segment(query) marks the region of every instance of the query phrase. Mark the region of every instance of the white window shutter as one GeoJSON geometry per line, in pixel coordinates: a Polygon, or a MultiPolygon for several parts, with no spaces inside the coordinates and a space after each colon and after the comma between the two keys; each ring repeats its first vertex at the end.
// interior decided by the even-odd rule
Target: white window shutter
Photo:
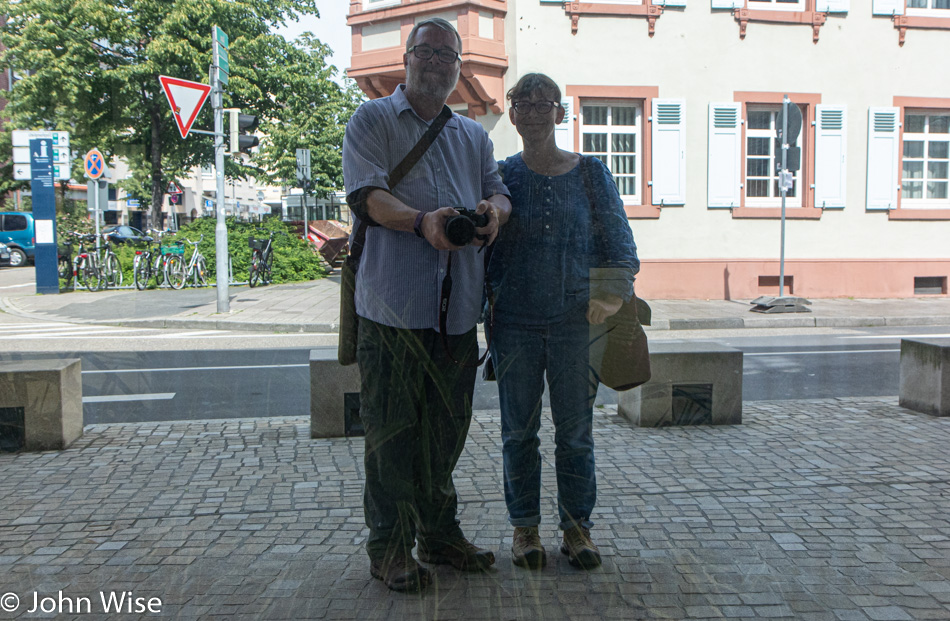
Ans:
{"type": "Polygon", "coordinates": [[[555,134],[556,146],[561,149],[572,152],[577,151],[574,142],[574,124],[575,112],[573,108],[573,98],[565,98],[561,100],[561,105],[565,112],[562,122],[555,127],[555,134]]]}
{"type": "Polygon", "coordinates": [[[819,208],[844,208],[846,204],[846,157],[847,127],[846,106],[816,105],[815,159],[815,206],[819,208]]]}
{"type": "Polygon", "coordinates": [[[895,15],[903,15],[906,0],[872,0],[872,15],[884,15],[888,16],[895,15]]]}
{"type": "Polygon", "coordinates": [[[686,7],[686,0],[653,0],[652,4],[654,5],[674,7],[686,7]]]}
{"type": "Polygon", "coordinates": [[[709,107],[708,148],[708,177],[707,182],[708,208],[731,208],[740,206],[741,182],[741,103],[711,103],[709,107]]]}
{"type": "Polygon", "coordinates": [[[652,99],[652,145],[651,149],[652,171],[652,205],[684,205],[686,200],[685,141],[685,99],[652,99]]]}
{"type": "Polygon", "coordinates": [[[866,206],[868,210],[885,209],[896,209],[898,189],[897,177],[898,173],[899,135],[899,107],[871,107],[869,113],[867,188],[867,201],[866,206]]]}
{"type": "Polygon", "coordinates": [[[711,9],[740,9],[745,7],[745,0],[711,0],[711,9]]]}
{"type": "Polygon", "coordinates": [[[841,13],[847,13],[850,9],[850,0],[816,0],[816,12],[841,13]]]}

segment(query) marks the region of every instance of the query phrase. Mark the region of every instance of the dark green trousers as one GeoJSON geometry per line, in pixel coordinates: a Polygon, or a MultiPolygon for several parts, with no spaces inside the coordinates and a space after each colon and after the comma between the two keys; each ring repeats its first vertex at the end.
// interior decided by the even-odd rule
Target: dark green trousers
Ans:
{"type": "MultiPolygon", "coordinates": [[[[433,330],[412,330],[393,328],[360,318],[357,357],[361,375],[360,415],[365,431],[365,473],[364,510],[366,523],[370,530],[367,551],[371,558],[381,558],[388,553],[408,551],[413,547],[417,533],[420,539],[434,543],[461,535],[457,514],[457,497],[452,475],[464,446],[471,420],[476,368],[457,365],[448,357],[439,334],[433,330]]],[[[477,357],[476,331],[473,327],[467,334],[448,337],[449,348],[456,360],[473,364],[477,357]]]]}

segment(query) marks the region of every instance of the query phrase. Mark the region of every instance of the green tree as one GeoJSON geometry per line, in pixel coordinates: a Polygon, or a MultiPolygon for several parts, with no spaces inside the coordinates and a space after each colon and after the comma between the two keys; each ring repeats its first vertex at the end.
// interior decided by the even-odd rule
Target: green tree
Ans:
{"type": "MultiPolygon", "coordinates": [[[[230,77],[224,104],[261,115],[263,127],[278,134],[282,146],[272,146],[266,136],[257,162],[227,162],[230,176],[251,174],[274,181],[287,179],[282,149],[309,146],[319,151],[314,158],[328,171],[325,188],[339,187],[339,144],[343,126],[356,102],[354,89],[341,87],[330,80],[335,70],[325,64],[327,48],[311,37],[290,43],[272,30],[301,14],[317,14],[316,0],[5,0],[0,6],[9,17],[1,37],[6,49],[0,63],[18,74],[6,112],[11,118],[8,128],[71,131],[71,147],[80,154],[95,146],[108,155],[124,156],[132,170],[132,177],[119,183],[132,195],[150,199],[152,219],[156,221],[169,182],[184,176],[192,167],[213,163],[213,145],[210,137],[195,134],[182,141],[158,80],[160,74],[207,83],[211,60],[212,28],[216,24],[230,36],[230,77]],[[294,128],[300,137],[314,134],[309,144],[291,146],[286,134],[294,128]],[[308,108],[302,101],[311,96],[308,108]]],[[[193,127],[212,130],[212,110],[206,103],[193,127]]],[[[0,190],[14,188],[10,167],[6,168],[0,190]]],[[[81,168],[78,160],[73,166],[75,177],[81,168]]]]}

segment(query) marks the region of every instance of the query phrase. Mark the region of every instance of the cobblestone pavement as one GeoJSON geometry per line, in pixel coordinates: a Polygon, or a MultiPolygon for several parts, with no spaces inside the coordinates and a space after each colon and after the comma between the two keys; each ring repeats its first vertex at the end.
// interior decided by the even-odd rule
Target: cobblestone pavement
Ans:
{"type": "Polygon", "coordinates": [[[543,540],[549,551],[549,565],[539,573],[513,567],[501,485],[501,446],[497,411],[477,411],[457,473],[462,527],[476,543],[495,549],[498,560],[490,574],[460,575],[446,566],[433,569],[437,580],[424,595],[395,594],[369,576],[361,502],[361,439],[311,440],[307,418],[257,419],[88,426],[83,437],[66,452],[0,454],[0,604],[10,606],[10,592],[21,599],[17,612],[0,612],[0,619],[53,616],[27,613],[35,593],[49,606],[75,606],[64,618],[104,618],[100,593],[161,599],[161,614],[161,618],[334,619],[799,619],[809,621],[950,619],[950,419],[931,418],[898,407],[896,397],[745,403],[742,426],[634,429],[608,406],[595,414],[599,495],[593,534],[604,555],[604,567],[588,573],[572,568],[556,550],[552,426],[546,418],[542,431],[544,502],[543,540]]]}

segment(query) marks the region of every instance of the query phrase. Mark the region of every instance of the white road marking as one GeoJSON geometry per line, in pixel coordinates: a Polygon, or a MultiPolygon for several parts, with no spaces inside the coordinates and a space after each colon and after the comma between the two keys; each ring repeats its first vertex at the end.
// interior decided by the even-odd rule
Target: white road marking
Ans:
{"type": "Polygon", "coordinates": [[[848,339],[889,339],[912,338],[950,338],[950,334],[903,334],[899,335],[876,335],[854,336],[842,336],[837,338],[848,339]]]}
{"type": "Polygon", "coordinates": [[[871,350],[840,350],[818,351],[798,351],[776,352],[764,352],[744,353],[744,357],[763,356],[780,356],[803,355],[838,354],[853,354],[876,353],[889,353],[900,352],[900,349],[873,349],[871,350]]]}
{"type": "Polygon", "coordinates": [[[12,285],[0,286],[0,289],[7,289],[23,287],[31,286],[35,286],[36,282],[28,282],[30,283],[25,283],[12,285]]]}
{"type": "Polygon", "coordinates": [[[123,369],[86,370],[82,371],[82,375],[91,374],[134,373],[180,372],[191,371],[216,371],[239,370],[268,369],[309,367],[309,363],[303,364],[290,364],[256,365],[222,366],[208,367],[183,367],[167,368],[123,369]]]}
{"type": "Polygon", "coordinates": [[[90,396],[81,398],[83,403],[98,403],[109,402],[132,401],[163,400],[168,400],[174,398],[177,393],[148,393],[144,394],[133,394],[123,395],[101,396],[90,396]]]}

